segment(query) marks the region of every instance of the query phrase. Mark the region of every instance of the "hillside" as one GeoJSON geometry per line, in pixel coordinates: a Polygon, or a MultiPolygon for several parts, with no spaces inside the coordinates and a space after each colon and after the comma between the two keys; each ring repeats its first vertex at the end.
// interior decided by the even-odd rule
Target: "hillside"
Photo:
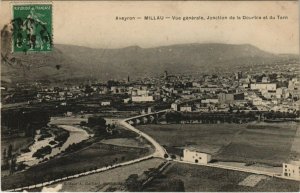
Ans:
{"type": "Polygon", "coordinates": [[[253,46],[248,44],[242,45],[218,44],[187,44],[164,46],[152,48],[143,48],[135,46],[117,49],[97,49],[78,46],[57,44],[52,52],[46,53],[27,53],[9,54],[2,63],[1,69],[2,81],[9,82],[44,80],[53,81],[57,81],[81,78],[95,78],[104,80],[124,78],[128,75],[135,77],[161,75],[165,69],[172,73],[207,72],[230,70],[234,70],[240,67],[248,67],[254,65],[271,64],[275,61],[282,60],[286,60],[290,57],[271,54],[253,46]]]}

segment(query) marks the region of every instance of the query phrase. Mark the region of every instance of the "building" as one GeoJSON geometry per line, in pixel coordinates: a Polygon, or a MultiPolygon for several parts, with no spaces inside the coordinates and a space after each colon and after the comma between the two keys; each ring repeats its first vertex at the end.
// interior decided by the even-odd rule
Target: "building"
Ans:
{"type": "Polygon", "coordinates": [[[236,73],[235,74],[235,79],[238,80],[242,78],[243,77],[243,73],[240,71],[236,73]]]}
{"type": "Polygon", "coordinates": [[[125,103],[129,103],[130,100],[131,102],[131,98],[127,98],[123,99],[124,104],[125,103]]]}
{"type": "Polygon", "coordinates": [[[111,102],[109,101],[101,101],[101,106],[110,106],[111,104],[111,102]]]}
{"type": "Polygon", "coordinates": [[[154,101],[154,100],[153,96],[132,96],[132,102],[150,102],[154,101]]]}
{"type": "Polygon", "coordinates": [[[164,73],[164,79],[167,80],[168,80],[168,72],[166,70],[164,73]]]}
{"type": "Polygon", "coordinates": [[[203,153],[193,149],[184,149],[183,153],[183,157],[182,160],[185,161],[195,163],[202,164],[206,164],[210,162],[211,160],[211,155],[206,153],[203,153]]]}
{"type": "Polygon", "coordinates": [[[99,88],[99,94],[107,94],[109,90],[108,89],[106,86],[102,86],[100,87],[99,88]]]}
{"type": "Polygon", "coordinates": [[[277,88],[276,91],[276,98],[278,99],[282,98],[283,93],[283,89],[281,88],[277,88]]]}
{"type": "Polygon", "coordinates": [[[171,109],[175,111],[178,111],[178,104],[176,103],[172,103],[171,105],[171,109]]]}
{"type": "Polygon", "coordinates": [[[293,79],[289,81],[288,88],[290,90],[300,90],[300,82],[297,78],[293,78],[293,79]]]}
{"type": "Polygon", "coordinates": [[[152,109],[153,111],[152,107],[148,107],[147,110],[148,115],[149,114],[152,113],[152,109]]]}
{"type": "Polygon", "coordinates": [[[113,94],[121,94],[127,92],[126,87],[124,86],[119,85],[121,86],[112,86],[110,90],[113,94]]]}
{"type": "Polygon", "coordinates": [[[300,181],[300,161],[292,161],[289,163],[283,163],[283,171],[282,175],[285,177],[286,177],[298,180],[300,181]]]}
{"type": "Polygon", "coordinates": [[[69,111],[67,113],[66,111],[66,116],[70,117],[71,115],[72,117],[73,113],[69,111]]]}
{"type": "Polygon", "coordinates": [[[262,83],[269,83],[270,82],[270,78],[268,77],[262,77],[262,83]]]}
{"type": "Polygon", "coordinates": [[[220,101],[219,100],[218,98],[209,98],[205,99],[202,99],[201,102],[203,104],[216,104],[220,101]]]}
{"type": "Polygon", "coordinates": [[[276,91],[276,83],[252,83],[250,86],[251,90],[256,90],[263,91],[261,90],[272,91],[276,91]]]}
{"type": "Polygon", "coordinates": [[[141,96],[148,96],[149,95],[149,91],[147,90],[139,90],[141,89],[137,90],[136,95],[141,96]]]}
{"type": "Polygon", "coordinates": [[[218,96],[218,98],[221,104],[227,103],[228,104],[233,102],[234,100],[234,96],[233,94],[223,93],[219,93],[218,96]]]}
{"type": "Polygon", "coordinates": [[[235,101],[238,100],[244,100],[245,98],[245,97],[244,93],[235,93],[233,96],[235,101]]]}
{"type": "Polygon", "coordinates": [[[234,94],[232,93],[220,93],[218,96],[218,97],[220,101],[220,103],[232,103],[234,100],[234,94]]]}
{"type": "Polygon", "coordinates": [[[189,106],[185,105],[187,106],[181,106],[180,109],[181,112],[192,112],[192,108],[193,107],[189,106]]]}

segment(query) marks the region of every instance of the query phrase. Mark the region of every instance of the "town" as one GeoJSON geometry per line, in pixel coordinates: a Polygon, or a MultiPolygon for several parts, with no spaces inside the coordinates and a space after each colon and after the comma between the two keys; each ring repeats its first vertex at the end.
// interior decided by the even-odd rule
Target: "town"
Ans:
{"type": "Polygon", "coordinates": [[[297,63],[293,64],[288,64],[282,67],[278,65],[270,69],[261,72],[252,69],[248,72],[239,71],[235,73],[219,74],[206,74],[195,77],[191,75],[179,75],[170,74],[166,71],[159,77],[155,77],[131,80],[129,75],[125,80],[110,80],[106,82],[95,81],[87,81],[83,84],[66,83],[58,84],[54,86],[43,82],[36,82],[32,84],[18,83],[13,87],[1,86],[2,94],[2,108],[8,107],[12,104],[29,105],[35,105],[46,102],[55,104],[61,106],[68,106],[75,103],[84,105],[86,107],[101,109],[114,110],[135,109],[140,106],[160,108],[170,108],[175,111],[186,112],[204,112],[208,113],[231,112],[271,112],[276,113],[283,118],[296,118],[291,115],[299,115],[299,98],[300,94],[299,85],[299,68],[297,72],[297,63]],[[289,69],[282,71],[283,68],[289,69]]]}

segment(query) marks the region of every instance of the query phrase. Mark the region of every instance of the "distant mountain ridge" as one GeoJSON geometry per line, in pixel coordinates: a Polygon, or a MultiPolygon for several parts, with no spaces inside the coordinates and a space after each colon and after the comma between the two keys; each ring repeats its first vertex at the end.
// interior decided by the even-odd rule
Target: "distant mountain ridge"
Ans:
{"type": "Polygon", "coordinates": [[[202,44],[197,43],[193,44],[182,44],[149,48],[142,48],[138,46],[133,46],[115,49],[99,49],[70,45],[56,44],[53,51],[48,53],[33,53],[23,54],[25,53],[11,54],[2,64],[1,69],[2,81],[12,82],[21,81],[33,81],[37,80],[60,81],[69,79],[88,78],[94,78],[103,80],[116,79],[124,79],[129,75],[132,77],[152,76],[161,75],[165,69],[171,73],[208,72],[227,70],[233,70],[238,66],[248,67],[252,65],[271,64],[275,61],[280,60],[297,57],[296,55],[286,55],[282,56],[264,51],[252,45],[248,44],[237,45],[229,44],[210,43],[202,44]]]}

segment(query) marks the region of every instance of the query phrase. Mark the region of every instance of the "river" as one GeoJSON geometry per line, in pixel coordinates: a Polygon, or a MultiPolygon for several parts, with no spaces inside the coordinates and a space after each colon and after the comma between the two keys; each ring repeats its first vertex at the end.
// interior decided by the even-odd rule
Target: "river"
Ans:
{"type": "Polygon", "coordinates": [[[51,120],[49,124],[56,125],[56,126],[68,131],[70,135],[69,136],[65,143],[60,147],[56,147],[54,148],[55,145],[50,145],[49,142],[54,140],[55,136],[52,136],[39,141],[38,140],[41,135],[39,130],[37,130],[37,134],[36,134],[34,139],[35,141],[29,148],[30,152],[23,153],[19,156],[17,158],[17,163],[23,162],[25,164],[29,166],[32,166],[37,164],[41,161],[47,158],[49,159],[51,157],[55,156],[59,154],[63,151],[70,145],[74,143],[78,143],[89,138],[92,135],[90,135],[84,130],[77,126],[75,122],[72,123],[75,125],[69,125],[69,120],[67,117],[54,117],[56,118],[51,118],[51,120]],[[37,159],[36,157],[32,157],[33,154],[39,149],[46,146],[49,145],[53,148],[50,154],[45,155],[45,157],[41,159],[37,159]],[[64,123],[68,124],[68,125],[62,124],[64,123]]]}

